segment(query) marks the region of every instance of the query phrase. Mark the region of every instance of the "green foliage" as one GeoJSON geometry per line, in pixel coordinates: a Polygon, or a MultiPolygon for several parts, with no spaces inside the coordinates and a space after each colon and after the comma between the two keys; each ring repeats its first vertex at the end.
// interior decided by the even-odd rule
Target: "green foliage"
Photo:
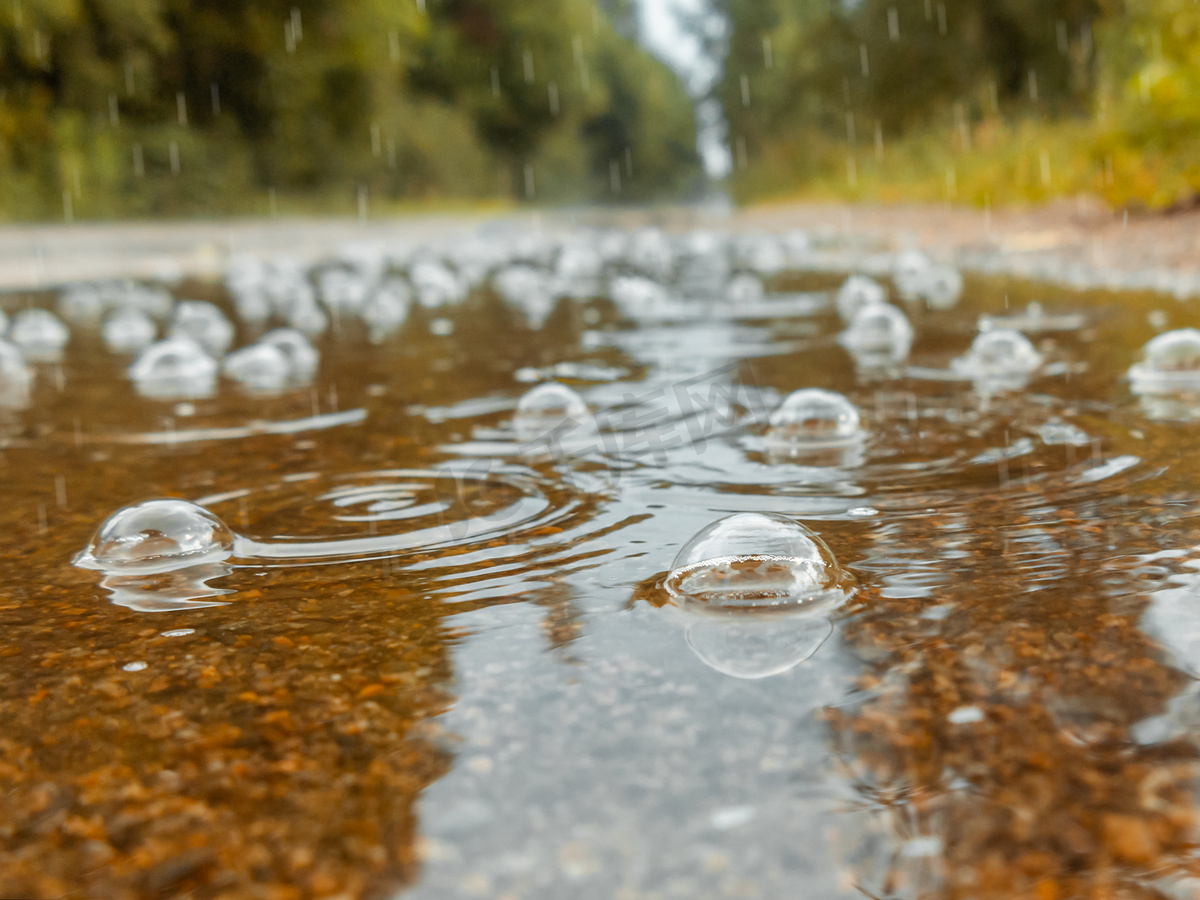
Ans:
{"type": "MultiPolygon", "coordinates": [[[[697,174],[691,104],[678,80],[583,0],[426,0],[349,0],[13,0],[10,12],[0,12],[0,211],[5,218],[205,214],[313,207],[349,213],[365,195],[374,209],[390,204],[526,196],[526,171],[532,172],[538,200],[551,202],[614,197],[640,199],[682,188],[697,174]],[[615,196],[611,165],[616,157],[626,173],[615,196]]],[[[627,18],[627,4],[613,2],[614,14],[627,18]]]]}
{"type": "Polygon", "coordinates": [[[1117,205],[1165,206],[1188,200],[1200,190],[1200,7],[1192,0],[865,0],[854,3],[805,0],[713,0],[733,24],[727,66],[717,92],[728,114],[739,165],[733,177],[734,194],[743,199],[804,190],[873,199],[951,199],[981,203],[1026,202],[1079,192],[1097,193],[1117,205]]]}

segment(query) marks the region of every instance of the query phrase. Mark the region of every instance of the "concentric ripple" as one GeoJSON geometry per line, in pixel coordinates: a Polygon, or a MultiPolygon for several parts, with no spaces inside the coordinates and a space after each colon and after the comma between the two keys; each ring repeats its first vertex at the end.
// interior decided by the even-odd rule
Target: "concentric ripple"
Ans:
{"type": "Polygon", "coordinates": [[[204,498],[199,502],[227,517],[237,532],[233,553],[241,562],[264,565],[296,565],[362,561],[410,555],[447,555],[528,539],[531,531],[564,524],[582,507],[581,495],[570,486],[550,481],[532,469],[485,460],[454,460],[438,469],[391,469],[328,475],[317,473],[295,475],[271,486],[235,491],[204,498]]]}

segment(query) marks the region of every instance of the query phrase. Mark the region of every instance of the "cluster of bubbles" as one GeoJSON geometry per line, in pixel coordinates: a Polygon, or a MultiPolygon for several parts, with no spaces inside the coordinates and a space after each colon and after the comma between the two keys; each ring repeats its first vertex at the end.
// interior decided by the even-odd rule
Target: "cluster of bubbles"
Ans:
{"type": "MultiPolygon", "coordinates": [[[[360,246],[344,248],[333,260],[306,267],[292,261],[234,257],[225,276],[236,321],[211,302],[175,299],[164,290],[126,283],[77,285],[61,294],[57,312],[25,309],[3,323],[8,339],[0,342],[0,383],[15,390],[28,387],[31,362],[58,357],[70,336],[70,327],[96,327],[113,353],[136,354],[128,375],[145,395],[168,397],[209,393],[221,375],[252,391],[272,391],[312,382],[320,362],[313,341],[358,322],[369,340],[378,344],[398,333],[418,307],[433,334],[452,332],[451,312],[476,290],[490,290],[523,312],[529,328],[542,328],[561,304],[606,297],[623,317],[640,322],[690,318],[720,309],[758,313],[779,297],[768,290],[771,280],[783,272],[819,268],[813,243],[806,234],[728,236],[702,230],[677,236],[647,228],[636,232],[603,231],[557,237],[527,234],[388,251],[360,246]],[[238,334],[258,334],[256,339],[234,350],[238,334]]],[[[683,546],[663,584],[672,604],[688,617],[687,642],[709,665],[742,678],[763,677],[788,670],[816,650],[832,630],[831,614],[849,594],[847,577],[819,536],[790,518],[741,512],[712,523],[683,546]]],[[[140,609],[178,608],[222,593],[205,582],[227,570],[236,539],[219,519],[203,507],[176,500],[154,500],[118,511],[103,524],[75,564],[103,571],[116,602],[140,609]]],[[[958,271],[912,251],[890,258],[890,287],[863,272],[849,276],[834,295],[834,307],[844,326],[838,340],[862,367],[892,369],[907,359],[915,337],[911,316],[954,306],[964,287],[958,271]]],[[[764,440],[771,453],[785,458],[827,451],[859,451],[868,437],[858,411],[846,396],[806,387],[790,394],[769,417],[764,440]]],[[[1055,328],[1039,306],[1016,316],[982,318],[970,350],[950,363],[951,374],[997,390],[1018,389],[1044,365],[1043,357],[1024,333],[1055,328]]],[[[1153,339],[1129,375],[1137,393],[1200,393],[1200,331],[1186,328],[1153,339]]],[[[511,428],[521,441],[595,427],[587,401],[565,383],[540,382],[519,399],[511,428]]],[[[1052,426],[1054,443],[1080,443],[1078,431],[1063,422],[1052,426]]],[[[242,554],[254,559],[256,542],[242,537],[242,554]]],[[[297,545],[296,553],[312,555],[313,547],[297,545]]],[[[533,369],[533,380],[550,376],[533,369]]]]}

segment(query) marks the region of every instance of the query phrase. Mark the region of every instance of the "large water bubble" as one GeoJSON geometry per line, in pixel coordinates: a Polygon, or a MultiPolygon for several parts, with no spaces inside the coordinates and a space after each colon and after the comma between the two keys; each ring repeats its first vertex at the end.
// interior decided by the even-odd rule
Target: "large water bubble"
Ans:
{"type": "Polygon", "coordinates": [[[886,303],[886,291],[879,283],[867,276],[859,275],[851,275],[840,287],[835,298],[835,306],[843,321],[848,323],[852,321],[859,310],[868,305],[886,303]]]}
{"type": "Polygon", "coordinates": [[[520,398],[513,421],[514,429],[521,440],[536,440],[557,429],[572,430],[590,421],[589,408],[580,395],[567,386],[557,382],[545,382],[531,389],[520,398]]]}
{"type": "Polygon", "coordinates": [[[664,586],[680,605],[700,604],[709,609],[739,610],[769,608],[828,599],[832,594],[843,595],[838,588],[840,573],[833,555],[817,535],[801,524],[781,516],[755,513],[738,513],[721,519],[705,527],[683,546],[674,561],[664,586]]]}
{"type": "Polygon", "coordinates": [[[845,445],[859,440],[863,437],[859,413],[853,404],[841,394],[817,388],[794,390],[770,416],[768,438],[770,442],[793,446],[819,448],[845,445]]]}
{"type": "Polygon", "coordinates": [[[907,358],[913,339],[913,329],[904,313],[896,307],[886,303],[872,303],[859,308],[845,331],[840,335],[839,340],[850,352],[867,364],[899,362],[907,358]]]}
{"type": "Polygon", "coordinates": [[[1189,328],[1170,331],[1156,336],[1145,345],[1141,360],[1128,370],[1133,390],[1140,394],[1182,394],[1200,392],[1200,330],[1189,328]]]}
{"type": "Polygon", "coordinates": [[[254,391],[276,391],[286,386],[289,380],[290,368],[287,358],[279,348],[269,343],[255,343],[231,353],[223,362],[222,369],[226,377],[241,383],[244,387],[254,391]]]}
{"type": "Polygon", "coordinates": [[[1042,358],[1027,337],[1017,331],[1009,329],[996,329],[978,334],[968,352],[952,362],[952,368],[959,373],[976,381],[1019,385],[1041,366],[1042,358]]]}
{"type": "Polygon", "coordinates": [[[155,343],[146,348],[129,368],[128,373],[140,393],[145,396],[163,399],[209,396],[214,387],[219,365],[199,344],[189,338],[173,337],[155,343]]]}
{"type": "Polygon", "coordinates": [[[412,292],[407,283],[397,279],[393,279],[380,286],[364,303],[360,312],[361,317],[368,330],[369,339],[374,343],[380,343],[399,330],[407,318],[412,292]]]}
{"type": "Polygon", "coordinates": [[[953,308],[960,298],[963,290],[963,279],[958,270],[948,266],[932,265],[919,276],[915,292],[917,297],[925,300],[930,309],[945,310],[953,308]]]}
{"type": "Polygon", "coordinates": [[[73,561],[77,566],[119,575],[144,575],[161,573],[222,561],[232,554],[234,535],[221,520],[204,508],[188,501],[173,499],[155,499],[122,508],[109,517],[96,531],[85,550],[78,554],[73,561]]]}
{"type": "Polygon", "coordinates": [[[177,306],[171,329],[171,336],[191,338],[209,353],[215,356],[225,353],[233,342],[234,334],[234,327],[220,310],[213,304],[203,301],[183,301],[177,306]]]}
{"type": "Polygon", "coordinates": [[[49,311],[37,308],[21,310],[14,317],[9,330],[9,339],[21,349],[26,358],[36,360],[51,360],[56,359],[69,339],[70,333],[66,325],[49,311]]]}

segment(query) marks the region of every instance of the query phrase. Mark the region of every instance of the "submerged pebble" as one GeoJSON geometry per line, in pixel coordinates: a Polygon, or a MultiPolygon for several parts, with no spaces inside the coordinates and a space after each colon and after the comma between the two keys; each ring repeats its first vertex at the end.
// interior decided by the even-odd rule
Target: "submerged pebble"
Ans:
{"type": "Polygon", "coordinates": [[[737,513],[718,520],[705,527],[683,546],[676,557],[665,583],[667,589],[678,601],[704,604],[714,608],[750,608],[789,605],[823,598],[838,585],[840,573],[834,557],[818,535],[799,523],[782,516],[756,513],[737,513]]]}
{"type": "Polygon", "coordinates": [[[200,505],[177,499],[155,499],[122,508],[109,517],[96,531],[85,550],[75,556],[73,562],[77,566],[120,575],[143,575],[163,573],[224,560],[232,554],[233,534],[221,520],[200,505]]]}

